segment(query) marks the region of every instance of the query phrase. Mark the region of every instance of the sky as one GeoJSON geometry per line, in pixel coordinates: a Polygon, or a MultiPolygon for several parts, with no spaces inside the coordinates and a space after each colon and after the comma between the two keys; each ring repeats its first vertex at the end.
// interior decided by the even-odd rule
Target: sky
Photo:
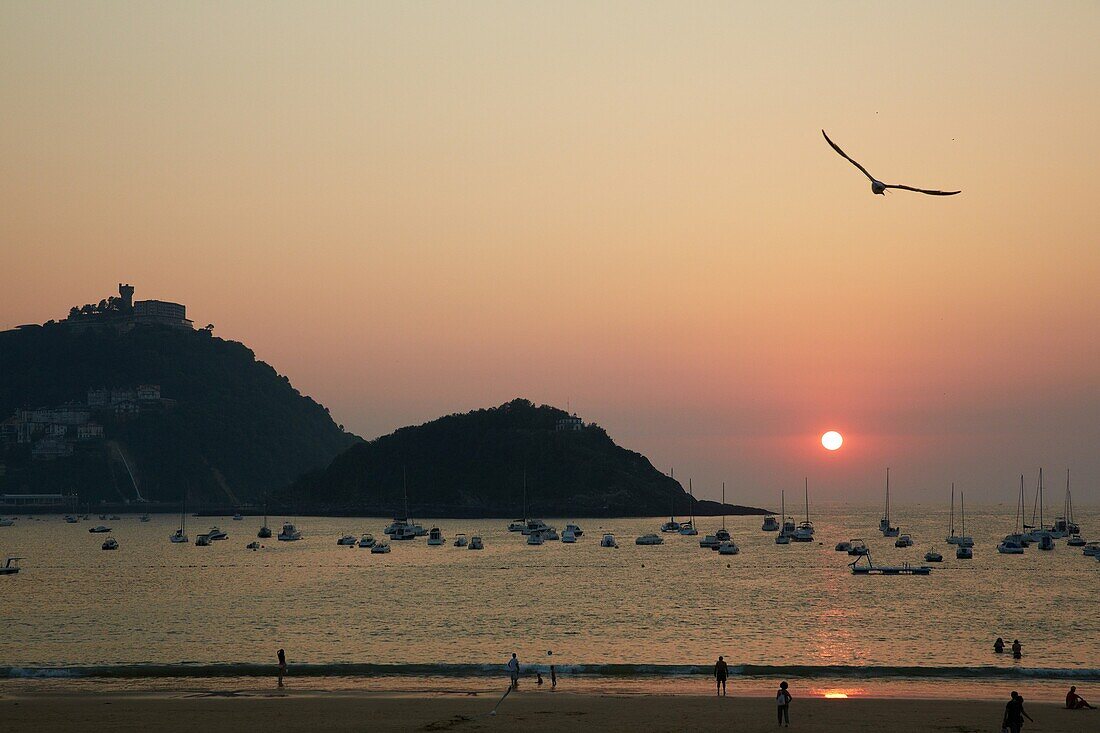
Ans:
{"type": "Polygon", "coordinates": [[[1077,500],[1100,502],[1100,219],[1094,214],[1100,187],[1100,4],[1090,2],[772,3],[302,3],[2,3],[0,16],[0,328],[64,317],[69,307],[112,295],[120,280],[136,285],[136,297],[182,301],[197,324],[247,344],[352,431],[369,439],[434,417],[525,398],[572,409],[712,499],[725,479],[729,501],[765,502],[809,479],[812,498],[823,500],[877,500],[887,465],[895,501],[947,501],[951,481],[979,500],[1013,502],[1020,474],[1072,469],[1077,500]],[[826,146],[821,129],[883,181],[964,191],[947,199],[899,191],[874,197],[865,178],[826,146]],[[829,428],[845,435],[842,450],[828,454],[818,441],[829,428]]]}

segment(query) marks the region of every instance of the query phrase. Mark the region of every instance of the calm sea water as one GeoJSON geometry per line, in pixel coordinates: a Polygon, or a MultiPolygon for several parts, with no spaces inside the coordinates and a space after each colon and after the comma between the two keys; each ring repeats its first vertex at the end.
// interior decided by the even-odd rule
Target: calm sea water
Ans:
{"type": "MultiPolygon", "coordinates": [[[[209,547],[168,543],[179,517],[162,514],[143,524],[135,516],[68,524],[55,515],[0,528],[0,555],[24,555],[22,574],[0,578],[0,677],[86,675],[124,679],[269,673],[277,647],[284,647],[297,674],[357,678],[429,673],[460,680],[496,671],[513,650],[526,662],[546,662],[546,650],[571,675],[684,677],[703,670],[721,653],[745,675],[826,677],[840,679],[995,676],[1100,682],[1100,562],[1059,541],[1055,552],[1040,552],[1034,545],[1022,556],[998,555],[995,543],[1014,526],[1012,505],[970,509],[967,528],[975,538],[974,560],[959,561],[944,540],[949,525],[946,506],[897,506],[892,519],[916,540],[913,548],[897,549],[877,532],[878,506],[827,506],[813,512],[818,541],[777,547],[757,516],[726,519],[742,554],[726,557],[698,546],[698,539],[720,526],[721,518],[699,519],[700,537],[665,535],[663,546],[635,546],[634,537],[657,529],[661,519],[577,519],[586,532],[577,544],[528,545],[501,520],[421,520],[442,527],[448,545],[430,548],[424,539],[395,543],[387,556],[335,544],[341,534],[380,533],[388,519],[295,517],[307,538],[294,544],[265,539],[262,551],[247,551],[261,520],[187,517],[190,537],[217,523],[230,537],[209,547]],[[946,557],[929,577],[852,577],[834,543],[852,537],[865,538],[878,564],[920,563],[930,544],[946,557]],[[990,653],[996,636],[1024,643],[1023,661],[990,653]],[[480,552],[450,546],[456,532],[481,533],[487,546],[480,552]],[[104,537],[87,531],[103,522],[122,546],[113,553],[99,549],[104,537]],[[615,533],[620,549],[599,548],[601,534],[615,533]]],[[[1083,507],[1076,512],[1087,539],[1100,539],[1100,511],[1083,507]]],[[[568,520],[546,518],[561,530],[568,520]]],[[[276,531],[283,518],[270,517],[276,531]]]]}

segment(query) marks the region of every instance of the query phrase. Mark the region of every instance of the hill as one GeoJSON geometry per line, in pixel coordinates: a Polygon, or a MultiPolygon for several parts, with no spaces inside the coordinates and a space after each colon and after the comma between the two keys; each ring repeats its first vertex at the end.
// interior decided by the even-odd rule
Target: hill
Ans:
{"type": "MultiPolygon", "coordinates": [[[[525,475],[528,514],[543,516],[657,516],[669,513],[672,506],[678,514],[687,514],[690,497],[678,482],[655,469],[645,456],[618,446],[598,424],[584,424],[561,409],[517,399],[498,407],[446,416],[419,426],[402,428],[389,435],[351,446],[325,469],[309,473],[280,493],[285,502],[297,501],[329,513],[399,515],[403,513],[403,483],[407,483],[409,510],[416,516],[451,517],[521,517],[525,475]]],[[[716,502],[697,502],[696,514],[719,514],[724,509],[716,502]]],[[[765,514],[764,509],[727,505],[729,514],[765,514]]]]}
{"type": "Polygon", "coordinates": [[[126,502],[139,497],[151,501],[178,501],[188,490],[193,507],[208,504],[230,506],[260,501],[265,492],[292,482],[304,472],[321,467],[358,439],[334,423],[326,408],[301,393],[243,344],[214,337],[209,328],[196,330],[138,323],[116,328],[109,319],[94,321],[94,314],[83,318],[93,326],[76,328],[65,322],[23,327],[0,334],[0,493],[79,493],[81,502],[126,502]]]}

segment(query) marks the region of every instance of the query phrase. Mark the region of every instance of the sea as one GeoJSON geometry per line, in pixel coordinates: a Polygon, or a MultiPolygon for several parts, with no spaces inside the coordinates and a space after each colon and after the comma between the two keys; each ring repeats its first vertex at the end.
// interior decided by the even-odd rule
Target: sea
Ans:
{"type": "MultiPolygon", "coordinates": [[[[662,546],[637,546],[634,538],[658,530],[663,518],[544,518],[560,531],[572,520],[585,530],[577,543],[530,546],[502,520],[416,520],[441,529],[448,543],[434,548],[424,538],[392,543],[389,555],[336,544],[341,535],[381,534],[389,518],[270,517],[272,529],[291,520],[305,532],[300,542],[263,541],[259,551],[247,550],[263,518],[186,517],[190,544],[170,544],[179,515],[64,522],[61,516],[19,517],[11,527],[0,527],[0,556],[21,556],[22,573],[0,577],[0,695],[40,691],[262,689],[276,685],[276,649],[285,648],[290,668],[282,684],[301,690],[488,693],[506,686],[504,665],[514,651],[523,665],[525,686],[554,664],[560,690],[619,693],[708,694],[712,664],[722,654],[730,665],[732,694],[771,695],[780,678],[804,695],[1003,698],[1010,689],[1026,689],[1029,699],[1061,699],[1070,683],[1100,698],[1100,561],[1058,540],[1055,551],[1041,552],[1034,544],[1019,556],[997,554],[996,544],[1015,524],[1015,508],[1010,504],[967,508],[967,531],[975,540],[973,560],[958,560],[948,543],[948,507],[930,504],[896,505],[891,517],[916,544],[900,549],[877,531],[881,506],[837,504],[812,507],[816,541],[779,546],[758,517],[698,518],[699,536],[663,535],[662,546]],[[853,576],[837,541],[864,538],[876,564],[923,564],[923,553],[934,545],[945,557],[928,576],[853,576]],[[724,557],[698,544],[724,522],[741,553],[724,557]],[[1023,643],[1022,660],[991,650],[997,636],[1023,643]],[[200,548],[193,539],[216,524],[229,538],[200,548]],[[484,551],[452,546],[457,533],[483,536],[484,551]],[[102,551],[104,535],[87,532],[97,523],[109,526],[120,549],[102,551]],[[618,549],[599,546],[604,533],[615,534],[618,549]]],[[[1083,506],[1074,513],[1086,539],[1100,539],[1100,510],[1083,506]]]]}

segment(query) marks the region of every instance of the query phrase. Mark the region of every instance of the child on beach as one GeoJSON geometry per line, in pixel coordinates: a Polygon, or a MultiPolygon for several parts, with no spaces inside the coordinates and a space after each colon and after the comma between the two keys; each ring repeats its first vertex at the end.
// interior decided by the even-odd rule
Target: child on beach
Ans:
{"type": "Polygon", "coordinates": [[[776,696],[778,721],[779,725],[789,727],[789,705],[792,699],[792,695],[788,692],[788,682],[782,681],[776,696]]]}

